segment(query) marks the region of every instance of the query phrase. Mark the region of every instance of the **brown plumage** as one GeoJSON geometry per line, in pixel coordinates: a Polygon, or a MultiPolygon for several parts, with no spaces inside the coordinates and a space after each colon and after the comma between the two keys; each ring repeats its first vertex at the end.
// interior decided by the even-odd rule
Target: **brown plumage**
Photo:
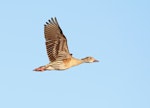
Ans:
{"type": "Polygon", "coordinates": [[[77,59],[71,56],[73,55],[69,53],[68,45],[67,44],[67,40],[62,31],[60,27],[56,18],[51,18],[51,20],[47,20],[50,22],[46,22],[46,24],[44,26],[44,31],[46,42],[45,42],[46,44],[47,54],[49,58],[50,61],[52,61],[48,64],[44,66],[42,66],[33,70],[37,71],[52,70],[62,70],[67,69],[73,66],[78,65],[85,62],[91,63],[89,62],[96,62],[99,60],[96,60],[92,57],[87,57],[83,59],[77,59]]]}

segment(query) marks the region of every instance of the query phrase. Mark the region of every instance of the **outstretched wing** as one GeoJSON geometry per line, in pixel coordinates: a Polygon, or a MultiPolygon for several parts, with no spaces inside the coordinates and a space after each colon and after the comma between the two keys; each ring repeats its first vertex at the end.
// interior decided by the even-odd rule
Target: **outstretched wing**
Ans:
{"type": "Polygon", "coordinates": [[[68,58],[68,56],[71,56],[69,52],[67,44],[67,40],[62,31],[58,23],[56,18],[50,18],[52,19],[48,21],[50,22],[46,22],[44,29],[45,36],[46,42],[46,46],[47,52],[49,59],[51,62],[55,61],[58,57],[61,58],[59,57],[64,57],[61,59],[66,58],[68,58]]]}

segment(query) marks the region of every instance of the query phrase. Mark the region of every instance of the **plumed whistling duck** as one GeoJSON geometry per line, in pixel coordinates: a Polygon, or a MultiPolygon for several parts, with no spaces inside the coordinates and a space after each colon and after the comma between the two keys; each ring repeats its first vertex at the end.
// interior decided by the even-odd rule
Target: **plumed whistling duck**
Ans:
{"type": "Polygon", "coordinates": [[[68,45],[67,44],[67,40],[62,31],[60,27],[56,18],[55,16],[55,18],[51,18],[51,20],[48,20],[44,26],[44,32],[46,41],[46,45],[47,53],[50,63],[46,65],[38,67],[39,68],[34,69],[34,71],[37,71],[42,72],[46,70],[64,70],[80,64],[85,63],[90,63],[97,62],[99,61],[92,57],[87,57],[82,59],[78,59],[73,57],[72,54],[69,53],[68,45]]]}

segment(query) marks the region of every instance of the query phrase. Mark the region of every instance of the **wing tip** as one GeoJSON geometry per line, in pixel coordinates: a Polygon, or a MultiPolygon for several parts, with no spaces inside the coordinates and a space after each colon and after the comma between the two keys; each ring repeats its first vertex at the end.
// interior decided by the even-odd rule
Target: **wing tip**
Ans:
{"type": "Polygon", "coordinates": [[[46,26],[50,24],[54,24],[59,26],[58,22],[56,17],[50,17],[52,18],[47,21],[49,22],[45,22],[47,23],[43,26],[46,26]]]}

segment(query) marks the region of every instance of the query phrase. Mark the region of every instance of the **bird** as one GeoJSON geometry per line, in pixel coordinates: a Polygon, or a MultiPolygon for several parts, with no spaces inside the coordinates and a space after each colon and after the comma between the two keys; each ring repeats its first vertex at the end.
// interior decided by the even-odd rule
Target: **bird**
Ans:
{"type": "Polygon", "coordinates": [[[63,32],[59,25],[56,17],[52,17],[52,18],[48,20],[44,26],[44,32],[46,43],[45,41],[46,47],[46,49],[49,60],[49,63],[47,64],[34,69],[34,71],[41,72],[43,72],[47,70],[65,70],[71,68],[71,67],[79,65],[83,63],[87,63],[100,62],[94,58],[90,56],[80,59],[73,57],[73,56],[69,51],[67,43],[67,39],[63,33],[63,32]]]}

